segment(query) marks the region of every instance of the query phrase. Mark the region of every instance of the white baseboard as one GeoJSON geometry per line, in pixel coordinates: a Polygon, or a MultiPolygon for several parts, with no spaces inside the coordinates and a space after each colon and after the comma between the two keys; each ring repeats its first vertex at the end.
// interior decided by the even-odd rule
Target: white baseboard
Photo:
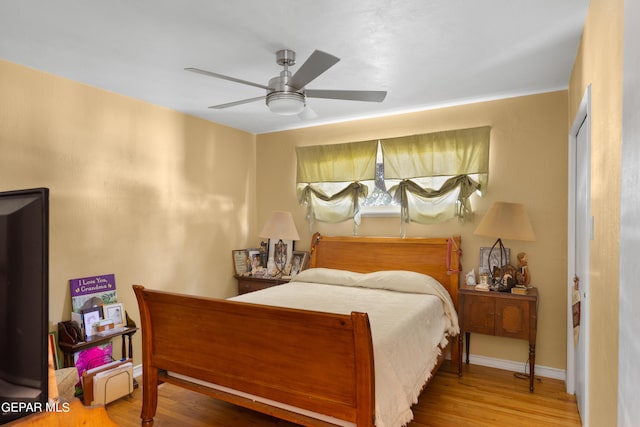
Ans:
{"type": "MultiPolygon", "coordinates": [[[[469,363],[484,366],[505,370],[524,373],[529,371],[529,367],[528,363],[514,362],[515,361],[494,358],[470,354],[469,363]]],[[[566,370],[554,368],[539,365],[535,364],[535,375],[538,376],[566,381],[566,370]]],[[[463,353],[463,364],[466,359],[466,355],[463,353]]]]}
{"type": "Polygon", "coordinates": [[[133,374],[134,378],[138,378],[142,376],[142,364],[140,364],[133,367],[133,374]]]}

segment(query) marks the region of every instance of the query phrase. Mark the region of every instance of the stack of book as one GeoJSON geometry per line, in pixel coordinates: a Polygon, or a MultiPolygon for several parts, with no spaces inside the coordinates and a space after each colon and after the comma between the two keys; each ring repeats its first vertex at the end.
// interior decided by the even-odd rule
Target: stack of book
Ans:
{"type": "Polygon", "coordinates": [[[526,286],[522,286],[518,285],[511,289],[511,293],[514,294],[527,295],[528,293],[528,289],[526,286]]]}

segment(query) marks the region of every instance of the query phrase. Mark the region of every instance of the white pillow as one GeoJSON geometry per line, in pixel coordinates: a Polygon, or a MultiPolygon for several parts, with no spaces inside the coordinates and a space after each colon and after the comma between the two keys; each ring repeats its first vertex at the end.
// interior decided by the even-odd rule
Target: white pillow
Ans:
{"type": "Polygon", "coordinates": [[[366,274],[361,280],[361,286],[370,288],[381,289],[385,289],[399,292],[416,293],[426,293],[431,294],[434,288],[440,288],[443,286],[435,279],[428,275],[410,271],[402,270],[393,270],[391,271],[380,271],[366,274]]]}
{"type": "Polygon", "coordinates": [[[326,268],[310,268],[312,269],[303,270],[291,279],[291,282],[301,282],[327,284],[346,286],[357,286],[363,275],[362,273],[326,268]]]}
{"type": "Polygon", "coordinates": [[[437,280],[430,276],[420,273],[402,270],[380,271],[368,273],[360,273],[342,270],[323,268],[311,268],[301,272],[290,281],[295,282],[304,282],[356,287],[363,287],[377,289],[385,289],[399,292],[418,293],[433,293],[433,287],[438,288],[442,286],[437,280]]]}

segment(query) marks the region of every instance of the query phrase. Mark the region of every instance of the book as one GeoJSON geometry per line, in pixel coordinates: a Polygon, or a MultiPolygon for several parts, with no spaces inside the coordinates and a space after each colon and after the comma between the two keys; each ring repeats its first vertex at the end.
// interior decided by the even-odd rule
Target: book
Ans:
{"type": "Polygon", "coordinates": [[[511,289],[511,293],[514,294],[527,295],[528,293],[528,288],[526,287],[516,286],[512,288],[511,289]]]}
{"type": "Polygon", "coordinates": [[[85,309],[106,304],[117,303],[117,295],[115,278],[114,274],[103,275],[80,278],[70,280],[70,284],[72,303],[72,311],[78,313],[85,309]]]}

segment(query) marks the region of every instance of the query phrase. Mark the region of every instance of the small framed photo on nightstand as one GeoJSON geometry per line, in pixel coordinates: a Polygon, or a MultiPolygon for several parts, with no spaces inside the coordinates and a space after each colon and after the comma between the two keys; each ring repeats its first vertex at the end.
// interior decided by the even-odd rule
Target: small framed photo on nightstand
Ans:
{"type": "Polygon", "coordinates": [[[489,277],[488,273],[481,273],[479,277],[480,281],[478,282],[482,285],[488,285],[489,283],[489,277]]]}
{"type": "Polygon", "coordinates": [[[84,326],[85,332],[85,336],[88,337],[93,336],[96,332],[94,324],[98,323],[101,318],[101,308],[98,306],[82,310],[82,321],[84,326]]]}
{"type": "Polygon", "coordinates": [[[510,248],[504,248],[504,252],[502,254],[502,264],[501,261],[501,251],[499,247],[494,247],[492,252],[491,247],[480,247],[479,273],[480,275],[484,274],[488,274],[493,271],[494,267],[501,268],[503,265],[510,264],[510,248]]]}
{"type": "Polygon", "coordinates": [[[304,270],[308,267],[309,259],[309,253],[305,251],[293,251],[292,254],[290,275],[295,276],[299,273],[304,270]]]}
{"type": "Polygon", "coordinates": [[[292,257],[294,241],[292,240],[285,240],[269,239],[269,252],[268,256],[273,259],[275,263],[278,268],[284,270],[285,266],[290,263],[292,257]]]}
{"type": "Polygon", "coordinates": [[[113,320],[115,329],[116,328],[125,326],[125,317],[123,305],[120,303],[116,303],[103,306],[103,315],[104,319],[108,319],[113,320]]]}
{"type": "Polygon", "coordinates": [[[248,272],[255,272],[260,267],[264,267],[262,264],[262,257],[260,248],[250,248],[245,251],[247,251],[247,255],[249,262],[248,272]]]}
{"type": "Polygon", "coordinates": [[[244,275],[250,271],[249,268],[250,264],[248,260],[248,255],[246,249],[240,249],[238,250],[232,250],[232,255],[234,266],[235,274],[239,276],[244,275]]]}

